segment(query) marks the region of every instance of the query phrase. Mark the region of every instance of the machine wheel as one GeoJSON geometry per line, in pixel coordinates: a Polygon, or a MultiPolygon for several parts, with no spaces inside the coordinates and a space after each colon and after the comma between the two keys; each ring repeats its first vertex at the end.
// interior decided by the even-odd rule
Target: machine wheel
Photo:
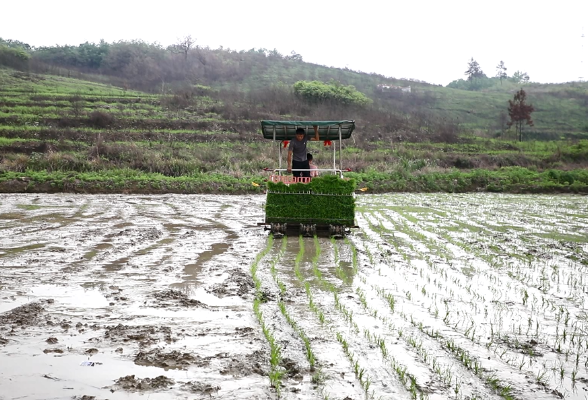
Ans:
{"type": "Polygon", "coordinates": [[[300,228],[299,231],[300,235],[308,237],[312,237],[316,235],[317,230],[316,229],[316,224],[300,224],[300,228]]]}
{"type": "Polygon", "coordinates": [[[271,223],[270,228],[271,233],[274,235],[278,236],[285,235],[287,230],[287,223],[279,224],[281,223],[271,223]]]}
{"type": "Polygon", "coordinates": [[[346,233],[345,226],[341,225],[329,225],[329,235],[332,237],[338,238],[342,238],[344,237],[346,233]]]}

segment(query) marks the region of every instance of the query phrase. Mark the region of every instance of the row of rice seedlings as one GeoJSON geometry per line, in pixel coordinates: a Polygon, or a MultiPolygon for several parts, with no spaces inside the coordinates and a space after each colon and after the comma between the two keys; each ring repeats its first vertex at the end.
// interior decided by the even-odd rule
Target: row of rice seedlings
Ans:
{"type": "MultiPolygon", "coordinates": [[[[460,357],[458,358],[467,369],[471,369],[479,375],[479,367],[476,363],[472,364],[470,358],[466,356],[462,351],[460,357]]],[[[377,291],[390,306],[393,311],[396,305],[395,302],[390,294],[386,294],[384,290],[380,288],[376,288],[377,291]]],[[[431,362],[437,365],[432,366],[434,371],[445,378],[443,382],[448,383],[448,378],[451,379],[452,374],[442,374],[439,367],[439,364],[434,357],[431,362]]],[[[404,313],[400,311],[400,315],[407,321],[416,326],[416,325],[412,316],[410,318],[404,313]]],[[[475,334],[475,328],[472,320],[472,325],[466,330],[465,334],[468,335],[468,331],[473,329],[472,338],[475,334]]],[[[496,386],[498,384],[495,378],[488,378],[487,383],[493,382],[491,386],[496,386]]],[[[415,346],[415,339],[411,339],[407,342],[420,351],[420,346],[415,346]]],[[[502,396],[506,398],[510,395],[507,390],[500,390],[502,396]]],[[[461,385],[457,380],[455,383],[455,390],[457,390],[461,385]]],[[[426,352],[422,355],[425,360],[428,358],[426,352]]],[[[419,327],[422,329],[422,322],[419,327]]]]}
{"type": "MultiPolygon", "coordinates": [[[[309,307],[317,317],[321,324],[325,324],[325,317],[321,307],[314,302],[311,288],[309,282],[305,280],[300,270],[300,266],[305,250],[304,243],[304,239],[301,235],[299,238],[299,251],[296,256],[294,269],[296,278],[304,285],[306,294],[309,301],[309,307]]],[[[318,270],[317,266],[320,253],[320,246],[317,238],[315,235],[314,240],[316,251],[312,261],[313,265],[313,270],[315,274],[318,270]]],[[[364,372],[362,372],[360,383],[365,391],[366,395],[368,395],[369,386],[372,384],[367,375],[364,378],[364,372]]],[[[320,370],[319,371],[312,380],[318,383],[324,380],[324,376],[320,370]]],[[[357,374],[360,370],[359,363],[355,358],[352,365],[357,374]]],[[[348,346],[342,346],[345,353],[349,358],[348,350],[348,346]]],[[[319,284],[324,284],[324,278],[322,283],[319,278],[319,284]]],[[[372,391],[371,398],[374,398],[374,393],[372,391]]],[[[332,331],[333,331],[333,327],[327,327],[332,331]]],[[[322,274],[317,274],[319,276],[322,278],[322,274]]],[[[333,284],[328,286],[334,288],[333,284]]],[[[341,333],[335,332],[337,336],[341,333]]],[[[326,397],[323,390],[323,396],[326,397]]],[[[362,371],[365,371],[362,367],[362,371]]]]}
{"type": "MultiPolygon", "coordinates": [[[[441,380],[455,392],[456,396],[459,395],[462,387],[461,379],[452,371],[451,365],[443,365],[437,357],[432,357],[420,341],[401,328],[396,328],[393,324],[389,323],[388,318],[378,313],[378,309],[371,309],[368,305],[365,299],[365,295],[361,289],[357,287],[356,292],[360,298],[360,302],[369,314],[380,319],[388,329],[397,330],[398,336],[404,340],[409,346],[413,348],[418,355],[424,362],[430,366],[431,370],[437,374],[441,380]]],[[[394,296],[378,286],[372,285],[372,286],[389,306],[392,313],[395,311],[396,303],[394,296]]],[[[469,359],[462,356],[461,360],[467,369],[473,369],[470,364],[469,359]]],[[[408,315],[400,311],[400,315],[407,321],[409,321],[408,315]]],[[[368,330],[364,330],[365,335],[369,341],[371,335],[368,330]]],[[[375,335],[375,340],[382,344],[375,335]]],[[[411,317],[410,320],[414,326],[414,322],[411,317]]],[[[434,338],[436,336],[428,335],[434,338]]],[[[423,329],[421,323],[421,330],[423,329]]]]}
{"type": "Polygon", "coordinates": [[[270,370],[269,375],[270,383],[275,389],[280,397],[282,383],[282,379],[285,373],[284,369],[281,366],[282,357],[281,356],[281,349],[274,337],[272,332],[265,323],[260,307],[262,296],[261,285],[261,281],[257,276],[257,271],[259,263],[269,252],[273,246],[274,237],[271,234],[268,238],[266,247],[256,256],[250,268],[255,287],[255,294],[253,306],[254,313],[262,329],[264,335],[270,346],[270,370]]]}
{"type": "MultiPolygon", "coordinates": [[[[362,367],[359,362],[359,359],[350,349],[348,342],[340,332],[336,332],[336,337],[338,341],[341,345],[345,354],[353,367],[354,374],[359,381],[361,386],[364,390],[367,396],[369,394],[369,390],[372,382],[365,368],[362,367]]],[[[372,391],[371,398],[374,398],[376,392],[372,391]]]]}
{"type": "MultiPolygon", "coordinates": [[[[465,333],[467,337],[468,335],[468,331],[473,329],[472,334],[472,341],[474,341],[474,337],[475,327],[473,327],[473,322],[472,320],[472,325],[468,328],[467,328],[465,333]]],[[[512,364],[512,360],[508,357],[506,360],[507,363],[512,364]]],[[[503,355],[505,351],[504,351],[500,354],[500,358],[503,359],[503,355]]],[[[580,359],[579,358],[579,353],[576,353],[576,360],[580,359]]],[[[520,365],[518,366],[524,365],[524,359],[523,362],[518,364],[520,365]]],[[[529,362],[531,364],[532,362],[532,358],[529,362]]],[[[573,373],[578,370],[573,370],[572,375],[573,373]]],[[[520,325],[519,327],[519,332],[520,330],[520,325]]],[[[577,365],[578,361],[576,361],[577,365]]]]}
{"type": "Polygon", "coordinates": [[[295,259],[294,266],[294,271],[297,278],[301,285],[303,285],[308,299],[310,309],[316,316],[321,324],[321,325],[325,323],[326,319],[323,311],[317,305],[314,300],[309,282],[305,280],[300,270],[300,264],[302,260],[304,253],[304,240],[301,235],[299,238],[299,251],[295,259]]]}
{"type": "Polygon", "coordinates": [[[351,249],[352,255],[351,253],[353,274],[356,275],[358,274],[358,270],[359,268],[357,251],[356,247],[352,244],[348,237],[345,237],[345,242],[351,249]]]}
{"type": "MultiPolygon", "coordinates": [[[[369,306],[364,292],[361,288],[357,287],[355,291],[358,296],[360,303],[368,315],[378,319],[391,333],[395,332],[397,336],[413,348],[420,359],[427,364],[432,360],[432,369],[440,378],[445,384],[450,385],[454,377],[450,366],[443,367],[435,358],[431,359],[426,350],[421,346],[416,346],[417,341],[407,333],[390,322],[388,317],[381,312],[381,308],[373,308],[369,306]]],[[[407,371],[407,367],[403,365],[390,355],[386,348],[385,340],[376,334],[371,332],[368,328],[364,328],[363,332],[366,339],[373,344],[379,347],[384,358],[390,361],[393,369],[397,374],[400,380],[411,393],[414,398],[423,398],[425,395],[416,383],[416,378],[407,371]]],[[[393,295],[385,292],[382,288],[377,288],[388,305],[392,314],[395,311],[396,301],[393,295]]],[[[346,318],[353,315],[351,311],[347,311],[338,299],[336,299],[336,305],[346,318]]],[[[366,279],[359,275],[359,279],[363,284],[367,285],[366,279]]],[[[354,254],[357,254],[356,247],[352,244],[354,254]]],[[[354,325],[354,330],[357,331],[358,327],[354,325]]],[[[353,263],[357,264],[357,260],[353,263]]]]}
{"type": "MultiPolygon", "coordinates": [[[[310,366],[310,371],[314,372],[316,364],[316,358],[311,346],[309,338],[301,327],[293,319],[289,313],[283,300],[281,298],[278,302],[278,307],[288,323],[301,339],[305,347],[305,354],[310,366]]],[[[286,288],[284,284],[277,275],[276,264],[282,257],[285,252],[287,245],[287,237],[283,236],[281,243],[281,248],[272,261],[270,267],[270,272],[273,278],[280,290],[282,296],[285,294],[286,288]]]]}
{"type": "MultiPolygon", "coordinates": [[[[571,328],[566,331],[566,327],[573,325],[575,326],[574,330],[578,331],[578,323],[581,322],[582,328],[586,327],[584,321],[578,321],[570,316],[569,310],[561,306],[557,307],[552,300],[541,294],[541,309],[539,309],[539,298],[534,292],[530,301],[529,290],[524,285],[516,289],[521,293],[522,297],[521,302],[523,306],[530,306],[531,317],[525,318],[528,322],[526,328],[521,324],[516,325],[512,323],[511,330],[512,334],[529,336],[532,333],[535,337],[554,349],[556,353],[564,353],[566,357],[575,356],[577,365],[579,362],[580,355],[585,353],[588,345],[588,340],[585,347],[570,342],[566,349],[561,346],[566,343],[566,332],[570,332],[571,328]],[[539,326],[548,327],[553,317],[556,321],[555,332],[551,335],[539,332],[539,326]],[[538,311],[542,312],[542,319],[537,314],[533,325],[533,315],[538,311]],[[535,328],[533,334],[530,328],[534,325],[535,328]],[[565,326],[560,330],[560,322],[565,326]]],[[[497,339],[500,339],[501,331],[499,328],[497,339]]],[[[487,256],[481,255],[480,257],[490,261],[487,256]]],[[[501,315],[497,320],[501,322],[504,318],[501,315]]],[[[516,318],[516,320],[523,320],[523,316],[516,318]]],[[[571,337],[576,337],[573,333],[571,337]]],[[[532,358],[528,363],[532,363],[532,358]]],[[[492,339],[495,339],[492,333],[492,339]]]]}
{"type": "MultiPolygon", "coordinates": [[[[353,312],[342,305],[336,286],[326,280],[318,267],[318,263],[321,253],[320,245],[315,235],[314,242],[316,251],[312,261],[312,268],[314,275],[318,281],[320,286],[331,292],[334,298],[335,308],[340,311],[343,316],[345,321],[349,324],[355,334],[359,336],[360,332],[359,327],[353,318],[353,312]]],[[[337,339],[341,345],[345,354],[348,358],[353,368],[355,375],[364,391],[372,399],[375,395],[375,391],[369,392],[372,382],[373,382],[366,369],[361,366],[359,358],[351,351],[347,340],[341,332],[335,331],[337,339]]],[[[357,256],[354,252],[352,257],[353,261],[355,271],[357,267],[357,256]]],[[[399,372],[403,368],[399,365],[395,364],[399,372]]],[[[416,394],[416,384],[411,388],[416,394]]],[[[403,376],[407,376],[403,372],[403,376]]],[[[412,397],[416,399],[418,397],[412,397]]]]}
{"type": "MultiPolygon", "coordinates": [[[[341,267],[339,256],[338,244],[336,239],[333,237],[331,237],[331,243],[333,250],[333,262],[335,266],[335,274],[341,281],[347,285],[351,283],[350,279],[341,267]]],[[[347,238],[345,240],[349,241],[347,238]]]]}

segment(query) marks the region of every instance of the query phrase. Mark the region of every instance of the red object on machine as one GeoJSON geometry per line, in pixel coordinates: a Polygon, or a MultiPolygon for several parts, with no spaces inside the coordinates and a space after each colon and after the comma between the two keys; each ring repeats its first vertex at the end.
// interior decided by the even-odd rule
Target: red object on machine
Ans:
{"type": "Polygon", "coordinates": [[[288,146],[289,142],[288,140],[284,140],[283,143],[283,147],[286,148],[288,146]]]}
{"type": "Polygon", "coordinates": [[[325,148],[327,146],[333,145],[331,144],[333,143],[329,140],[325,140],[324,143],[325,148]]]}
{"type": "Polygon", "coordinates": [[[312,178],[306,177],[296,177],[289,175],[271,175],[268,180],[274,183],[278,183],[281,182],[285,184],[304,183],[310,183],[311,179],[312,178]]]}

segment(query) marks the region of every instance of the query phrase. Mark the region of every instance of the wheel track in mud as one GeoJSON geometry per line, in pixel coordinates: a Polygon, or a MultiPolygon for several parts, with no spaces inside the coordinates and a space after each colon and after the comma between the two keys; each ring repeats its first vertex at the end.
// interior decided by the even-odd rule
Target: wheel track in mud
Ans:
{"type": "MultiPolygon", "coordinates": [[[[245,271],[251,255],[249,248],[257,246],[260,236],[243,235],[243,211],[249,211],[251,201],[228,202],[221,199],[200,204],[176,203],[176,207],[168,207],[157,198],[130,196],[111,205],[108,197],[91,196],[91,200],[66,212],[68,218],[74,212],[81,219],[70,218],[68,223],[54,226],[45,246],[35,255],[25,252],[0,255],[0,264],[9,265],[9,270],[3,270],[2,282],[16,270],[16,276],[22,275],[19,270],[10,266],[15,263],[23,265],[22,274],[28,274],[31,258],[38,257],[38,263],[48,266],[43,271],[47,278],[37,279],[37,284],[47,284],[65,287],[75,282],[88,289],[96,288],[111,300],[109,318],[103,319],[104,310],[85,310],[84,320],[98,319],[97,333],[119,314],[131,312],[128,319],[140,324],[146,310],[148,316],[153,302],[152,295],[160,290],[171,287],[179,280],[188,283],[177,285],[189,293],[204,282],[207,291],[214,282],[221,282],[225,279],[223,271],[241,267],[245,271]],[[54,257],[44,249],[59,241],[70,243],[72,249],[54,257]],[[189,264],[198,264],[198,270],[191,278],[184,267],[189,264]],[[219,278],[197,279],[198,274],[215,275],[219,278]],[[178,247],[183,250],[182,254],[175,254],[178,247]],[[187,231],[201,233],[188,235],[187,231]],[[201,246],[199,238],[207,243],[201,246]],[[84,222],[84,217],[92,219],[84,222]],[[150,205],[137,203],[155,203],[150,205]]],[[[235,339],[229,324],[228,331],[210,330],[204,327],[207,336],[220,338],[231,349],[230,343],[237,343],[235,357],[239,358],[243,339],[235,339]]],[[[177,335],[185,323],[182,316],[171,323],[175,340],[198,336],[200,328],[186,328],[186,334],[177,335]]],[[[244,397],[249,393],[266,399],[267,389],[253,384],[259,389],[234,391],[244,397]]],[[[39,238],[39,229],[29,236],[11,239],[11,243],[39,238]]],[[[226,317],[246,312],[248,308],[232,306],[226,317]]],[[[64,313],[61,305],[58,310],[48,308],[48,314],[64,313]]],[[[93,345],[102,350],[101,340],[98,336],[93,345]]],[[[219,306],[207,306],[212,311],[226,309],[219,306]]],[[[125,358],[131,358],[136,346],[130,346],[130,352],[125,358]]],[[[214,364],[222,364],[227,363],[220,358],[214,364]]],[[[44,217],[36,214],[31,220],[44,217]]],[[[70,325],[76,325],[75,316],[70,325]]],[[[249,380],[256,381],[253,375],[249,380]]],[[[225,200],[233,199],[229,195],[225,200]]]]}

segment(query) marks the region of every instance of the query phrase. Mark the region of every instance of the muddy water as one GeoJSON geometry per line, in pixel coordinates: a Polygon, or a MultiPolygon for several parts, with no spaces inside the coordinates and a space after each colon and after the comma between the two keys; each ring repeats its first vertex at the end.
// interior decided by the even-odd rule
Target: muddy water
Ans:
{"type": "Polygon", "coordinates": [[[588,393],[588,206],[584,197],[478,195],[374,195],[358,197],[357,220],[360,227],[346,239],[271,237],[255,224],[263,220],[263,196],[3,195],[0,201],[0,399],[164,399],[175,398],[198,399],[365,399],[457,398],[584,399],[588,393]]]}

